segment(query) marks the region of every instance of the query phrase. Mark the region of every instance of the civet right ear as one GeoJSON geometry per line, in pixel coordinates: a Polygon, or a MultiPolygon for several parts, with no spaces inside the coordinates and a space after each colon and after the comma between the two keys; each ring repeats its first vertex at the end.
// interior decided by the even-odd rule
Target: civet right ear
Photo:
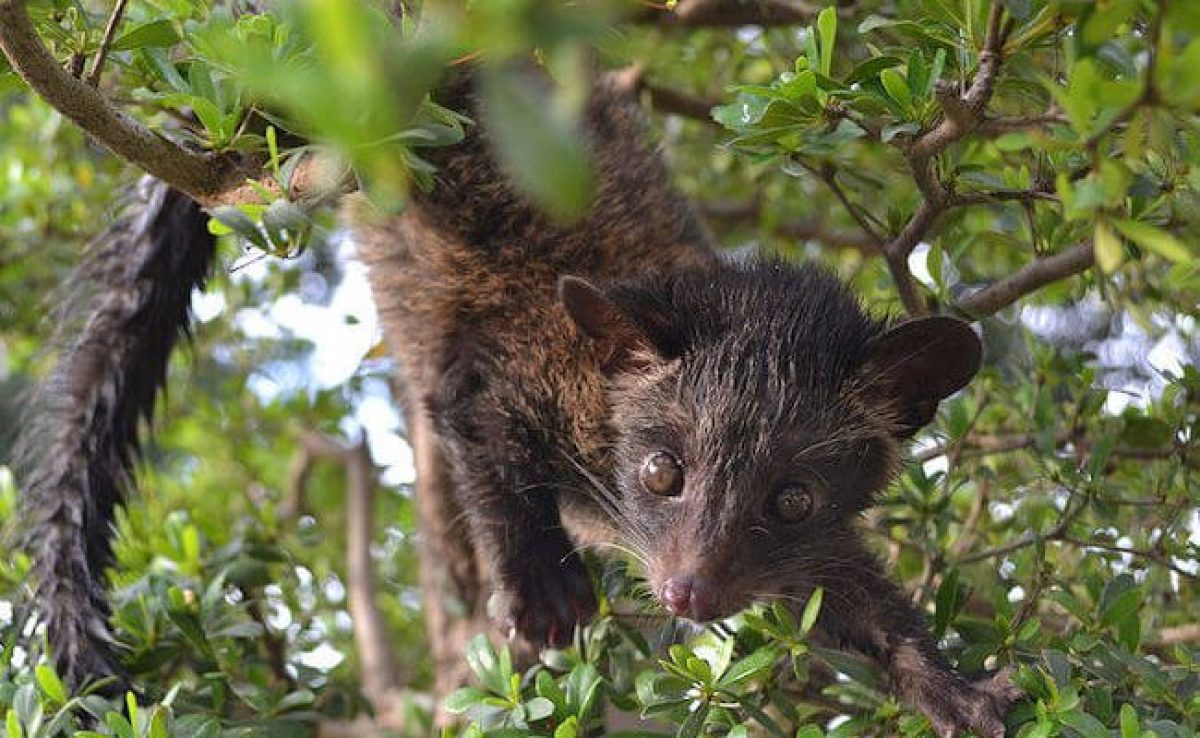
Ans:
{"type": "Polygon", "coordinates": [[[864,367],[864,380],[872,397],[884,400],[896,413],[896,436],[909,437],[933,419],[940,401],[967,385],[980,368],[982,357],[982,344],[972,328],[964,321],[945,315],[912,320],[896,325],[870,342],[864,367]]]}

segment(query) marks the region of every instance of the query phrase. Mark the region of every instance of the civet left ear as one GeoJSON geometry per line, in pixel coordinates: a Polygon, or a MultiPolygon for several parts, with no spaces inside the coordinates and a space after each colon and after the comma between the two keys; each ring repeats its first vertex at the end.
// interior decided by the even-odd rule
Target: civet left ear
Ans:
{"type": "Polygon", "coordinates": [[[593,342],[602,371],[609,375],[646,370],[664,361],[668,358],[643,327],[637,316],[620,306],[601,290],[586,280],[571,276],[562,276],[558,283],[559,301],[582,334],[588,336],[593,342]]]}
{"type": "Polygon", "coordinates": [[[870,342],[863,366],[863,377],[867,397],[893,409],[895,416],[895,435],[904,438],[910,437],[933,419],[940,401],[967,385],[980,368],[982,356],[982,344],[972,328],[964,321],[946,316],[936,316],[907,321],[891,328],[870,342]]]}

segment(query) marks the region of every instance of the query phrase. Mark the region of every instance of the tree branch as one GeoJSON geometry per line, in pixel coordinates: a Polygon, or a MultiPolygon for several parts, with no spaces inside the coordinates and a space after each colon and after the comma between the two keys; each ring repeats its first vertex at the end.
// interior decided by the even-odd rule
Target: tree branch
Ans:
{"type": "Polygon", "coordinates": [[[238,184],[258,168],[258,164],[239,154],[217,154],[192,151],[157,134],[110,105],[96,89],[71,75],[60,66],[39,39],[26,12],[24,0],[0,0],[0,47],[14,69],[45,101],[77,125],[100,144],[154,176],[172,185],[201,202],[238,184]]]}
{"type": "Polygon", "coordinates": [[[1158,632],[1157,643],[1163,645],[1173,645],[1200,642],[1200,623],[1192,623],[1183,625],[1163,628],[1158,632]]]}
{"type": "Polygon", "coordinates": [[[357,651],[361,662],[363,691],[379,711],[389,705],[389,696],[400,684],[383,613],[378,609],[373,560],[369,551],[372,534],[374,486],[369,455],[364,441],[352,446],[345,446],[316,432],[305,435],[302,440],[303,447],[311,456],[334,460],[346,468],[347,557],[349,605],[357,651]]]}
{"type": "Polygon", "coordinates": [[[646,66],[641,63],[634,63],[614,74],[619,86],[633,96],[643,92],[647,94],[651,107],[661,113],[678,115],[696,120],[714,126],[719,126],[710,114],[711,109],[720,103],[656,84],[646,79],[646,66]]]}
{"type": "Polygon", "coordinates": [[[974,134],[988,138],[995,138],[1013,132],[1047,127],[1053,125],[1069,123],[1067,117],[1060,112],[1052,110],[1043,114],[1024,117],[1002,117],[990,118],[986,117],[975,128],[974,134]]]}
{"type": "Polygon", "coordinates": [[[1170,557],[1157,551],[1112,544],[1101,541],[1077,539],[1064,534],[1057,537],[1056,540],[1078,547],[1095,549],[1115,553],[1125,554],[1151,561],[1167,568],[1182,576],[1192,580],[1200,579],[1200,576],[1175,564],[1170,557]]]}
{"type": "Polygon", "coordinates": [[[98,87],[104,63],[111,44],[115,37],[116,31],[119,26],[128,0],[116,0],[114,7],[109,17],[101,42],[86,78],[87,83],[93,87],[98,87]]]}
{"type": "Polygon", "coordinates": [[[648,94],[651,106],[657,111],[666,114],[672,114],[696,120],[715,127],[719,127],[718,123],[713,119],[710,113],[713,107],[720,104],[716,101],[710,100],[669,88],[647,81],[643,81],[641,87],[648,94]]]}
{"type": "Polygon", "coordinates": [[[973,82],[961,99],[950,85],[939,85],[935,94],[942,107],[944,114],[942,121],[937,126],[923,134],[910,146],[909,155],[916,159],[931,157],[943,151],[983,122],[983,112],[991,97],[1001,64],[1003,43],[1005,34],[1002,27],[1003,3],[993,2],[989,12],[984,43],[979,55],[979,64],[973,82]]]}
{"type": "Polygon", "coordinates": [[[929,311],[907,265],[908,255],[928,234],[943,213],[956,205],[952,197],[952,190],[941,181],[937,172],[934,157],[953,143],[969,133],[983,121],[984,111],[991,96],[1001,63],[1001,52],[1005,34],[1002,27],[1003,4],[995,1],[990,9],[985,40],[979,55],[979,66],[971,86],[961,98],[951,85],[939,85],[935,92],[943,111],[943,118],[938,125],[922,134],[907,147],[905,155],[923,200],[905,226],[883,249],[903,304],[910,315],[922,315],[929,311]]]}
{"type": "Polygon", "coordinates": [[[980,318],[994,313],[1012,304],[1022,297],[1048,284],[1085,271],[1095,263],[1092,243],[1084,243],[1070,248],[1058,254],[1040,259],[1028,264],[1009,276],[960,300],[955,307],[963,313],[973,318],[980,318]]]}
{"type": "MultiPolygon", "coordinates": [[[[829,248],[856,250],[866,256],[874,256],[880,253],[877,242],[867,234],[830,228],[820,217],[805,217],[768,226],[772,232],[780,237],[796,241],[816,241],[829,248]]],[[[761,222],[762,204],[756,197],[747,200],[731,201],[716,200],[699,202],[697,206],[703,216],[711,222],[727,224],[747,223],[757,225],[761,222]]]]}

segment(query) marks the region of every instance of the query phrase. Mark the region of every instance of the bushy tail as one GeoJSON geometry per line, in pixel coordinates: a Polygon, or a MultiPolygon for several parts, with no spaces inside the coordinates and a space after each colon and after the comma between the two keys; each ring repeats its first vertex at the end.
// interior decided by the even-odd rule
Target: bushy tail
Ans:
{"type": "Polygon", "coordinates": [[[68,287],[70,295],[58,314],[58,362],[36,390],[20,443],[24,514],[34,566],[37,605],[45,619],[49,644],[60,675],[75,687],[95,677],[119,674],[107,621],[109,610],[104,597],[103,569],[112,562],[111,531],[115,508],[133,485],[132,466],[139,451],[138,420],[151,418],[158,392],[165,384],[169,355],[180,338],[188,336],[192,291],[204,283],[215,257],[215,239],[206,229],[206,216],[196,202],[159,181],[147,178],[141,182],[124,213],[94,242],[68,287]]]}

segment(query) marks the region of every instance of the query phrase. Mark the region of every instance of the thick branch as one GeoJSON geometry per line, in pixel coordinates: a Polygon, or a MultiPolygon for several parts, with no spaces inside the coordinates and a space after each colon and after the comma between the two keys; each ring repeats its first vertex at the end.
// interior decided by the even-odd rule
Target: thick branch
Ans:
{"type": "Polygon", "coordinates": [[[1189,624],[1164,628],[1159,631],[1157,641],[1160,645],[1173,645],[1200,642],[1200,623],[1189,624]]]}
{"type": "Polygon", "coordinates": [[[1011,275],[959,301],[956,308],[968,316],[976,318],[987,316],[1012,304],[1022,297],[1046,285],[1085,271],[1095,263],[1092,243],[1084,243],[1070,248],[1058,254],[1034,261],[1011,275]]]}
{"type": "Polygon", "coordinates": [[[39,39],[26,12],[24,0],[0,0],[0,47],[12,66],[37,94],[102,145],[154,176],[183,191],[201,202],[239,183],[258,167],[241,155],[204,153],[189,150],[160,136],[115,108],[94,88],[71,75],[58,64],[39,39]]]}

